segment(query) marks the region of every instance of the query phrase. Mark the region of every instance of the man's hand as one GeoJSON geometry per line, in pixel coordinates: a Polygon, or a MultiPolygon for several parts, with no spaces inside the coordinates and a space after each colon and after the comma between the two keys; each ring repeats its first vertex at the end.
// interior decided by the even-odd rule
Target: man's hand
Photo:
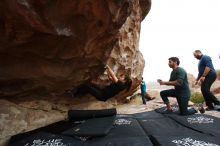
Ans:
{"type": "Polygon", "coordinates": [[[200,81],[195,80],[197,81],[193,84],[198,85],[198,82],[200,81]]]}
{"type": "Polygon", "coordinates": [[[119,82],[118,81],[118,79],[115,74],[113,70],[107,65],[106,64],[106,68],[109,78],[110,79],[115,83],[119,82]]]}
{"type": "Polygon", "coordinates": [[[104,67],[109,70],[111,68],[107,65],[104,67]]]}
{"type": "Polygon", "coordinates": [[[162,81],[161,79],[157,79],[157,81],[158,83],[162,81]]]}
{"type": "Polygon", "coordinates": [[[205,79],[205,77],[200,77],[199,80],[195,80],[197,81],[193,84],[197,85],[201,85],[202,81],[203,83],[205,79]]]}
{"type": "Polygon", "coordinates": [[[203,81],[204,83],[205,77],[201,76],[203,77],[200,77],[199,81],[202,83],[203,81]]]}
{"type": "Polygon", "coordinates": [[[157,80],[157,81],[160,85],[164,85],[164,82],[160,79],[157,80]]]}

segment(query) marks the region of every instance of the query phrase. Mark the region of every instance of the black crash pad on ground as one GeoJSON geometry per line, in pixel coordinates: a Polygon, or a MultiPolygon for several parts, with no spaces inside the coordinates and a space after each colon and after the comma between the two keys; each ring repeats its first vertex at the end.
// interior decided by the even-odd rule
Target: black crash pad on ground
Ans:
{"type": "Polygon", "coordinates": [[[15,142],[8,145],[9,146],[73,146],[77,145],[79,146],[83,144],[82,141],[76,140],[70,137],[62,136],[64,135],[58,135],[44,132],[40,132],[31,135],[23,139],[16,141],[15,142]]]}
{"type": "Polygon", "coordinates": [[[185,136],[152,136],[151,141],[152,139],[152,143],[156,146],[219,146],[220,144],[220,139],[215,138],[210,136],[203,135],[197,134],[199,135],[185,136]]]}
{"type": "Polygon", "coordinates": [[[164,136],[181,135],[195,135],[198,133],[194,131],[179,124],[173,120],[169,118],[165,118],[149,119],[145,118],[147,119],[138,119],[138,120],[140,124],[148,135],[160,135],[164,136]]]}
{"type": "Polygon", "coordinates": [[[164,115],[161,114],[157,112],[153,111],[148,111],[150,112],[145,112],[133,114],[133,117],[137,119],[146,119],[144,118],[151,119],[164,118],[164,115]]]}
{"type": "Polygon", "coordinates": [[[118,138],[135,137],[140,137],[147,136],[146,134],[136,119],[127,117],[116,117],[114,128],[112,129],[111,130],[106,137],[107,138],[118,138]]]}
{"type": "Polygon", "coordinates": [[[145,137],[140,136],[142,137],[138,136],[140,137],[128,137],[120,138],[122,137],[116,138],[103,138],[92,140],[89,145],[90,146],[153,146],[153,145],[148,137],[144,136],[145,137]]]}
{"type": "MultiPolygon", "coordinates": [[[[27,144],[25,140],[30,140],[30,143],[37,139],[50,141],[56,139],[61,139],[63,141],[57,140],[57,146],[73,146],[123,146],[152,146],[152,142],[156,146],[173,146],[171,145],[180,146],[184,142],[195,142],[197,141],[202,142],[205,144],[210,143],[210,146],[215,146],[219,145],[219,136],[218,134],[220,126],[217,124],[220,123],[218,118],[210,117],[215,120],[213,125],[206,128],[198,124],[190,124],[185,122],[187,118],[191,118],[191,121],[193,121],[192,117],[197,116],[207,116],[205,115],[197,114],[189,116],[181,116],[174,114],[160,114],[153,111],[135,114],[127,115],[126,114],[116,115],[115,120],[113,120],[114,125],[112,129],[104,136],[100,137],[93,137],[88,139],[88,137],[75,137],[63,135],[62,133],[67,130],[79,126],[84,121],[78,121],[74,119],[73,121],[61,121],[32,131],[17,135],[12,137],[10,142],[7,146],[32,146],[27,144]]],[[[104,122],[96,123],[92,124],[98,125],[102,125],[104,122]]],[[[113,126],[110,122],[108,126],[113,126]]],[[[109,114],[106,118],[110,118],[109,114]]],[[[92,127],[88,127],[89,130],[92,127]]],[[[194,146],[193,144],[188,146],[194,146]]],[[[87,121],[84,119],[85,123],[87,121]]],[[[88,121],[92,119],[86,120],[88,121]]],[[[91,131],[95,131],[94,129],[91,131]]]]}
{"type": "Polygon", "coordinates": [[[75,121],[86,120],[92,118],[97,118],[102,117],[113,116],[117,114],[117,112],[115,108],[113,108],[111,109],[95,110],[69,110],[68,113],[68,117],[70,121],[75,121]]]}
{"type": "Polygon", "coordinates": [[[166,115],[177,122],[182,125],[191,129],[193,129],[202,133],[203,133],[215,136],[220,137],[220,119],[215,117],[203,114],[198,114],[187,116],[182,116],[174,115],[170,114],[172,115],[166,115]]]}
{"type": "Polygon", "coordinates": [[[61,133],[64,135],[73,136],[80,136],[87,137],[87,136],[91,137],[104,136],[108,134],[108,133],[113,127],[115,120],[115,116],[113,116],[111,117],[95,118],[89,119],[82,123],[78,125],[73,128],[71,128],[61,133]]]}
{"type": "Polygon", "coordinates": [[[34,134],[41,132],[47,133],[60,134],[64,131],[71,128],[75,127],[77,124],[73,122],[65,121],[61,121],[54,123],[44,127],[36,129],[37,130],[28,131],[30,132],[21,133],[11,137],[10,142],[11,143],[13,143],[22,139],[24,139],[34,134]]]}

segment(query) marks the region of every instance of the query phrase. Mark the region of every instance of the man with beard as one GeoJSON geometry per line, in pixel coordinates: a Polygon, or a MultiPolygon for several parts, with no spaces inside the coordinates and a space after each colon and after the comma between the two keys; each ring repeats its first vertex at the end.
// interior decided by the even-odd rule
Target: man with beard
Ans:
{"type": "Polygon", "coordinates": [[[212,61],[210,57],[206,55],[203,55],[201,51],[199,50],[195,50],[193,54],[195,58],[196,58],[199,60],[198,69],[199,72],[195,84],[201,83],[201,91],[205,100],[207,108],[206,110],[214,110],[215,106],[217,108],[219,108],[220,103],[216,97],[214,96],[210,90],[210,89],[212,85],[216,79],[216,72],[213,66],[212,61]]]}
{"type": "MultiPolygon", "coordinates": [[[[187,74],[185,70],[183,68],[179,67],[180,62],[178,58],[176,57],[172,57],[168,59],[169,61],[168,66],[174,70],[171,72],[170,79],[169,81],[163,81],[159,79],[158,80],[159,84],[162,85],[174,86],[174,89],[164,90],[160,92],[160,95],[163,101],[166,105],[167,109],[166,109],[165,113],[170,113],[172,112],[172,108],[169,102],[168,97],[176,97],[179,107],[180,114],[183,115],[193,114],[188,111],[188,103],[190,96],[190,91],[188,83],[187,74]]],[[[195,110],[194,113],[196,112],[195,110]]]]}

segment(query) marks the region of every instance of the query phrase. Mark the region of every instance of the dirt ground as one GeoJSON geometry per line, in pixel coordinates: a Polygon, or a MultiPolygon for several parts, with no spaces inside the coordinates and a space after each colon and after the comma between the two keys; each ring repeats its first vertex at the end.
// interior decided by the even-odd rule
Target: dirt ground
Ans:
{"type": "MultiPolygon", "coordinates": [[[[159,108],[165,106],[162,101],[162,99],[161,99],[156,91],[151,91],[150,93],[151,95],[157,97],[153,100],[147,101],[146,105],[142,104],[142,100],[141,97],[137,96],[133,98],[129,101],[128,100],[128,104],[121,105],[117,105],[116,107],[119,114],[128,114],[144,112],[149,111],[156,110],[154,109],[159,108]]],[[[218,111],[206,111],[205,114],[211,115],[220,118],[220,112],[218,111]]],[[[177,102],[175,98],[169,98],[171,104],[177,104],[177,102]]],[[[192,105],[192,103],[188,104],[196,108],[198,107],[192,105]]]]}

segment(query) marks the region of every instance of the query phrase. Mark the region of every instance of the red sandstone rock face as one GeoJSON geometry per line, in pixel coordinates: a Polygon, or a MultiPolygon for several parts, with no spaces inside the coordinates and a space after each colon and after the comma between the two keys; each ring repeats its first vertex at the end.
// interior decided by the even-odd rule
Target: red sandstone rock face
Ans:
{"type": "Polygon", "coordinates": [[[31,94],[36,94],[53,93],[57,94],[61,93],[65,90],[91,80],[97,81],[102,87],[107,81],[103,66],[108,63],[117,74],[128,72],[134,82],[133,88],[137,87],[142,74],[144,66],[144,61],[142,55],[138,49],[140,27],[140,23],[147,14],[150,8],[150,0],[91,0],[58,0],[54,1],[50,0],[1,0],[0,3],[0,91],[0,97],[13,96],[27,96],[31,94]]]}

